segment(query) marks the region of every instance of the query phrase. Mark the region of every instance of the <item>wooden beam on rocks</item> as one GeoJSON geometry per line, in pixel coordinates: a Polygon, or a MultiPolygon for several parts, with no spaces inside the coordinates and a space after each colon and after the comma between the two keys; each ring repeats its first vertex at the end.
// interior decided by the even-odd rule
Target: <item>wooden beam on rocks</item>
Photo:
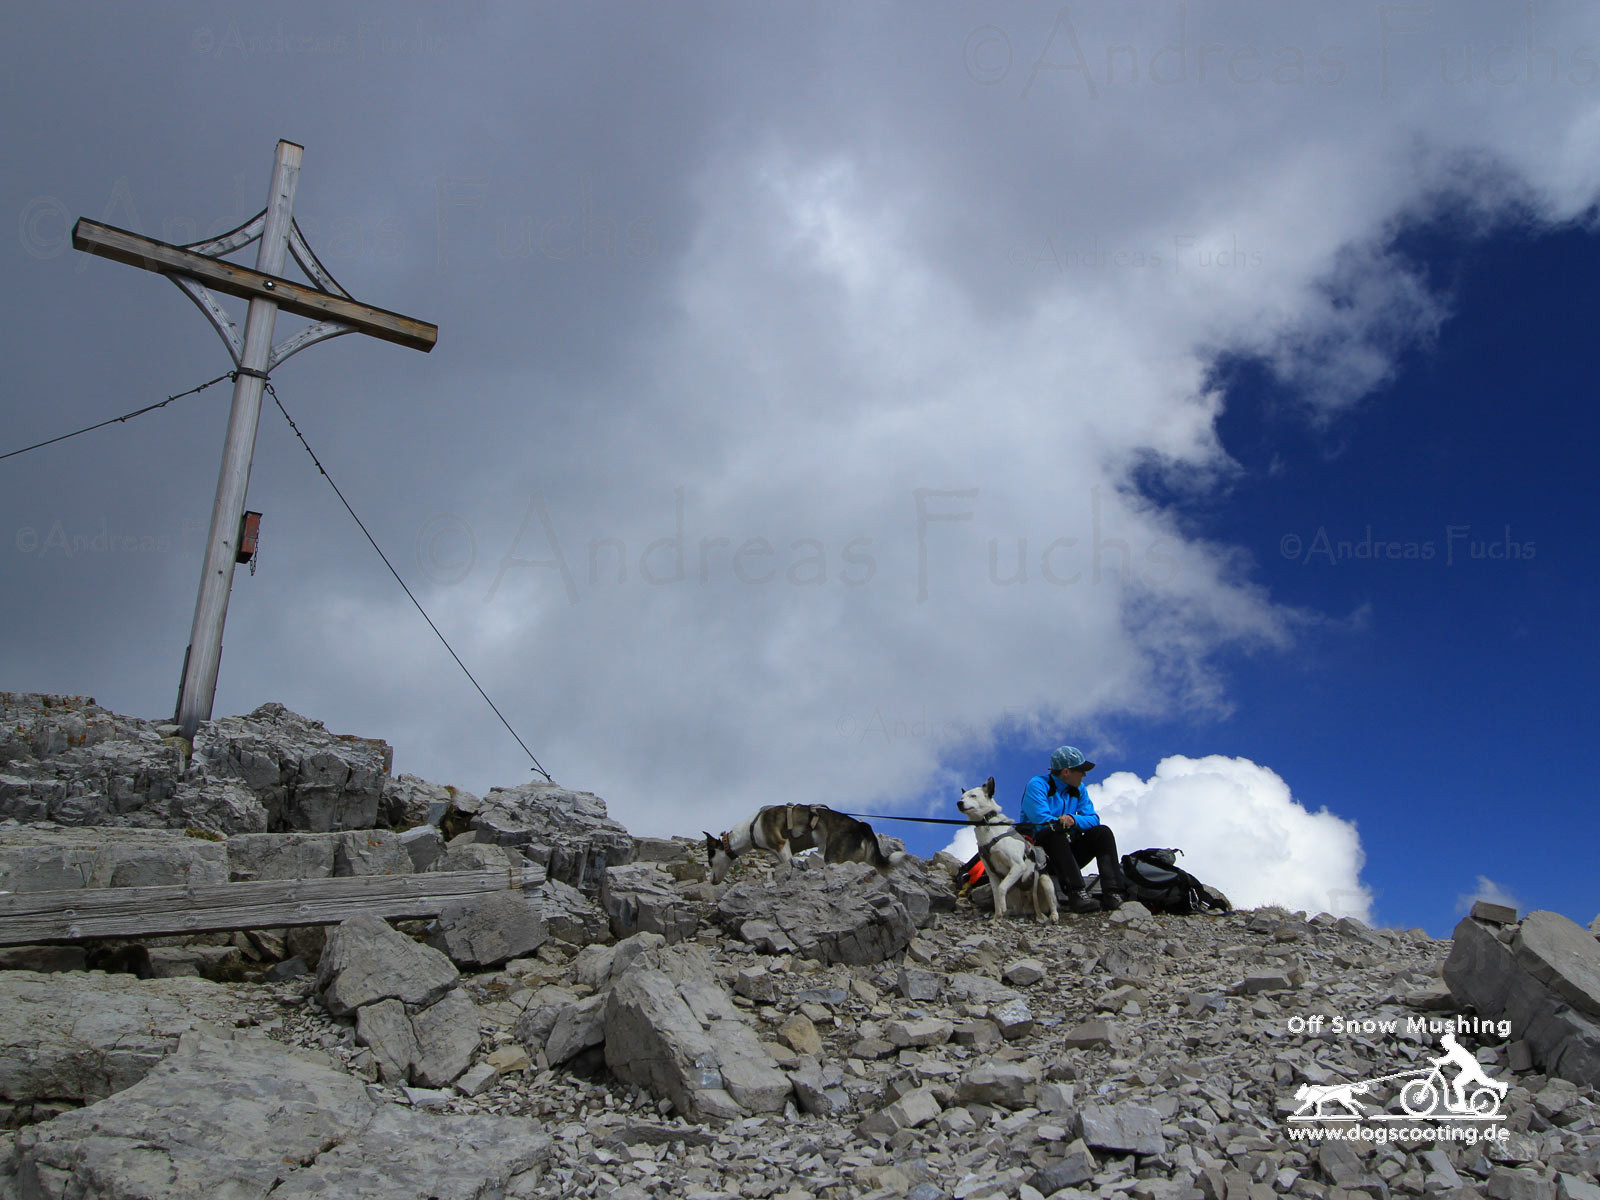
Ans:
{"type": "Polygon", "coordinates": [[[392,920],[436,917],[450,903],[501,891],[536,889],[546,881],[543,867],[515,869],[244,882],[206,885],[80,889],[0,895],[0,946],[108,937],[133,937],[332,924],[363,912],[392,920]]]}

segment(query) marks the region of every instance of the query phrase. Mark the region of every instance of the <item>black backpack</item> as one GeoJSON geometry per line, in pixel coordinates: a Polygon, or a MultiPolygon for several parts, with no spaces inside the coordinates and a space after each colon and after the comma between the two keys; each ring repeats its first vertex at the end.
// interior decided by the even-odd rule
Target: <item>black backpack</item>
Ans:
{"type": "Polygon", "coordinates": [[[1127,886],[1127,897],[1138,901],[1154,912],[1181,914],[1208,913],[1224,914],[1232,911],[1227,897],[1221,892],[1202,883],[1192,875],[1175,865],[1181,849],[1142,849],[1121,857],[1121,863],[1127,886]]]}

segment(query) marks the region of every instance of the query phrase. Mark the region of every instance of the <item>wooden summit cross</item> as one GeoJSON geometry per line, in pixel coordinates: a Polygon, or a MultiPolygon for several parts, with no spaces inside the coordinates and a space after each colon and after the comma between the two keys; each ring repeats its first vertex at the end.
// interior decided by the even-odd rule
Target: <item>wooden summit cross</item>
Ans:
{"type": "Polygon", "coordinates": [[[219,668],[224,623],[235,565],[264,386],[271,369],[308,345],[355,331],[426,352],[436,343],[437,326],[355,301],[333,278],[310,249],[291,214],[304,147],[280,139],[266,209],[235,230],[204,242],[178,247],[87,219],[77,220],[72,235],[74,248],[167,275],[197,304],[221,336],[236,366],[232,405],[176,715],[182,736],[192,739],[199,724],[211,716],[219,668]],[[316,323],[274,345],[272,339],[278,309],[312,318],[316,323]],[[249,300],[244,339],[210,289],[249,300]],[[220,257],[260,240],[254,271],[225,261],[220,257]],[[287,254],[291,254],[315,286],[305,286],[281,276],[287,254]]]}

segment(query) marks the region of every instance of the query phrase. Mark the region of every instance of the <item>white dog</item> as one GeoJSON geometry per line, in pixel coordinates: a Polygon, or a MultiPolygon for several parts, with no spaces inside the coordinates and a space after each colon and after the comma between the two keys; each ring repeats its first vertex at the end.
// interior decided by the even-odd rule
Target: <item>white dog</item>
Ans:
{"type": "Polygon", "coordinates": [[[974,825],[979,850],[991,888],[994,904],[993,920],[1005,916],[1007,895],[1018,884],[1030,887],[1038,921],[1060,922],[1053,877],[1035,864],[1032,845],[1006,820],[1000,807],[994,800],[995,781],[991,776],[984,785],[967,790],[957,802],[957,807],[974,825]]]}

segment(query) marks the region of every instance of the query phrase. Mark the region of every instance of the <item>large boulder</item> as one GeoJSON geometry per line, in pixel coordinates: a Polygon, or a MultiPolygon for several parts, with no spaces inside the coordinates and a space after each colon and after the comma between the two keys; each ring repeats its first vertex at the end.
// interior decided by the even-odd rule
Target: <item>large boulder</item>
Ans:
{"type": "Polygon", "coordinates": [[[210,777],[240,780],[266,808],[269,830],[325,831],[369,828],[375,826],[392,762],[392,749],[381,740],[329,733],[321,722],[297,715],[278,703],[267,703],[243,717],[229,717],[205,723],[197,732],[194,747],[195,766],[210,777]]]}
{"type": "Polygon", "coordinates": [[[458,966],[486,968],[532,954],[548,939],[548,930],[538,899],[524,896],[521,892],[506,890],[460,900],[444,906],[429,931],[428,944],[446,954],[458,966]]]}
{"type": "Polygon", "coordinates": [[[335,874],[336,835],[304,833],[260,833],[236,835],[229,838],[226,844],[230,880],[251,881],[330,878],[335,874]]]}
{"type": "Polygon", "coordinates": [[[231,1025],[238,1001],[223,987],[195,978],[139,980],[129,976],[99,973],[39,974],[28,971],[0,972],[0,1100],[18,1104],[61,1102],[78,1104],[97,1100],[135,1084],[176,1047],[180,1035],[207,1022],[231,1025]]]}
{"type": "Polygon", "coordinates": [[[186,1034],[176,1053],[132,1087],[94,1105],[20,1131],[11,1147],[10,1164],[21,1194],[41,1200],[145,1200],[156,1195],[168,1200],[253,1200],[257,1197],[290,1200],[336,1196],[344,1200],[470,1200],[528,1191],[551,1152],[551,1138],[529,1121],[509,1118],[438,1116],[371,1100],[361,1081],[332,1067],[322,1055],[293,1051],[266,1039],[186,1034]]]}
{"type": "Polygon", "coordinates": [[[94,827],[22,826],[6,830],[0,845],[0,892],[29,892],[111,887],[222,884],[229,880],[229,853],[224,843],[168,830],[94,827]]]}
{"type": "Polygon", "coordinates": [[[606,1065],[616,1076],[671,1101],[677,1111],[693,1120],[782,1111],[793,1087],[789,1078],[778,1069],[719,981],[707,954],[697,946],[677,946],[643,952],[615,979],[606,1005],[604,1028],[606,1065]]]}
{"type": "Polygon", "coordinates": [[[438,826],[452,808],[459,805],[476,809],[476,797],[452,786],[436,784],[413,775],[403,773],[386,781],[379,810],[380,823],[398,831],[428,825],[438,826]]]}
{"type": "Polygon", "coordinates": [[[174,736],[176,728],[106,711],[88,697],[0,692],[0,817],[73,826],[127,825],[196,827],[222,833],[266,829],[266,809],[246,792],[220,785],[206,789],[188,778],[187,744],[174,736]]]}
{"type": "Polygon", "coordinates": [[[605,868],[633,861],[635,846],[625,827],[608,816],[604,801],[591,793],[572,791],[552,783],[533,783],[510,789],[492,788],[470,813],[469,826],[478,841],[515,847],[546,868],[550,877],[589,893],[598,892],[605,868]]]}
{"type": "Polygon", "coordinates": [[[917,931],[917,922],[896,891],[896,886],[872,868],[861,864],[823,864],[809,857],[796,860],[791,871],[778,871],[771,879],[753,878],[728,889],[717,903],[717,919],[727,933],[770,953],[795,952],[830,963],[868,964],[887,960],[905,949],[917,931]]]}
{"type": "Polygon", "coordinates": [[[365,1005],[392,998],[415,1008],[430,1006],[459,983],[459,973],[446,956],[403,935],[377,916],[361,915],[344,920],[329,936],[319,965],[315,988],[330,1012],[339,1016],[349,1016],[365,1005]]]}
{"type": "Polygon", "coordinates": [[[1553,912],[1529,913],[1507,945],[1493,928],[1467,916],[1457,926],[1443,977],[1457,999],[1491,1020],[1509,1019],[1514,1037],[1527,1043],[1535,1061],[1548,1072],[1581,1085],[1600,1087],[1600,942],[1569,919],[1553,912]]]}
{"type": "Polygon", "coordinates": [[[99,707],[91,698],[5,692],[0,701],[0,817],[73,826],[107,825],[188,828],[227,834],[303,829],[321,831],[372,827],[378,816],[393,755],[383,741],[328,733],[321,723],[296,715],[279,704],[266,704],[248,715],[202,723],[192,746],[177,735],[177,727],[114,714],[99,707]]]}
{"type": "Polygon", "coordinates": [[[440,951],[416,943],[374,916],[358,916],[341,923],[329,936],[319,964],[316,986],[326,1008],[337,1016],[356,1016],[358,1041],[371,1049],[385,1078],[391,1082],[407,1081],[430,1087],[446,1086],[469,1067],[479,1043],[479,1013],[460,986],[458,971],[440,951]]]}
{"type": "Polygon", "coordinates": [[[606,868],[601,877],[600,902],[608,917],[610,932],[620,940],[640,932],[660,933],[670,944],[694,937],[700,925],[699,904],[685,896],[670,875],[650,863],[631,863],[606,868]]]}

